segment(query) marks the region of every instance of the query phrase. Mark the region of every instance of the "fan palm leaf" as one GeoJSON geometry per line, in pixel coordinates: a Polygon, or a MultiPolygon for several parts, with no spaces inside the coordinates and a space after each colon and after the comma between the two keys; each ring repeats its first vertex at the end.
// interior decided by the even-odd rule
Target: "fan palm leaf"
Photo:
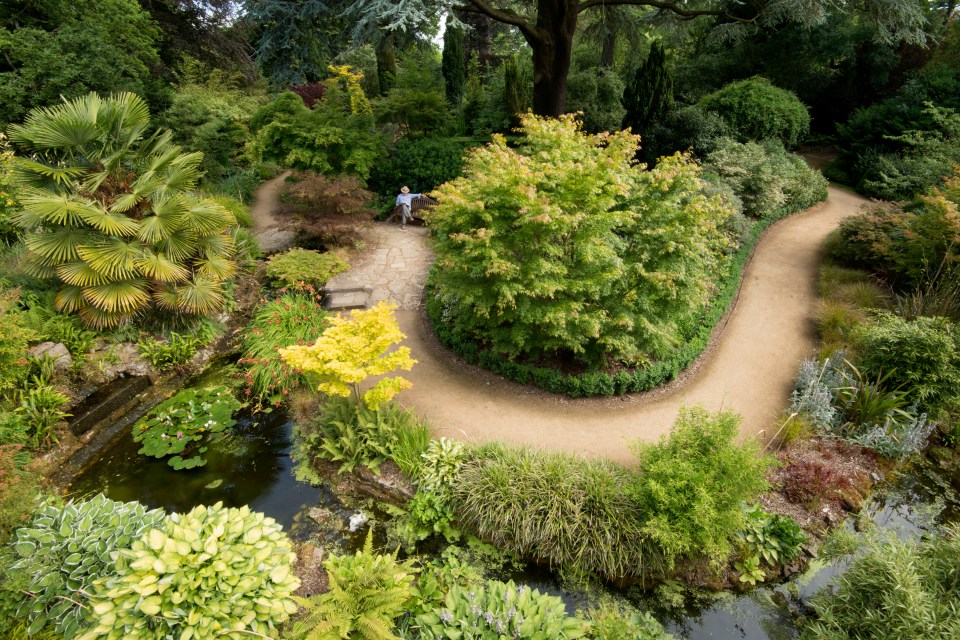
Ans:
{"type": "Polygon", "coordinates": [[[73,166],[61,166],[47,163],[28,158],[17,157],[14,164],[15,173],[17,182],[26,187],[41,187],[51,182],[58,186],[70,186],[75,179],[83,176],[86,172],[86,168],[73,166]]]}
{"type": "Polygon", "coordinates": [[[84,287],[104,284],[108,279],[85,262],[79,261],[62,264],[56,267],[56,272],[62,281],[75,287],[84,287]]]}
{"type": "Polygon", "coordinates": [[[114,214],[98,207],[92,207],[83,211],[80,215],[84,222],[105,234],[113,236],[130,237],[137,236],[140,228],[138,222],[121,214],[114,214]]]}
{"type": "Polygon", "coordinates": [[[163,253],[173,260],[183,262],[197,254],[197,237],[187,230],[179,229],[165,238],[154,243],[154,247],[155,251],[163,253]]]}
{"type": "Polygon", "coordinates": [[[78,311],[86,305],[82,288],[77,286],[63,286],[57,293],[55,299],[55,305],[58,310],[65,313],[72,313],[78,311]]]}
{"type": "Polygon", "coordinates": [[[221,256],[213,256],[213,257],[197,260],[195,264],[200,275],[211,280],[220,281],[227,279],[235,273],[236,269],[236,265],[233,261],[221,256]]]}
{"type": "Polygon", "coordinates": [[[152,297],[157,306],[167,311],[178,311],[178,306],[177,290],[173,286],[167,285],[161,285],[153,291],[152,297]]]}
{"type": "Polygon", "coordinates": [[[46,260],[45,266],[53,266],[67,262],[80,260],[80,248],[88,245],[96,239],[88,230],[80,228],[63,227],[49,232],[29,234],[24,236],[24,243],[28,250],[46,260]]]}
{"type": "Polygon", "coordinates": [[[204,236],[218,233],[225,227],[236,225],[235,217],[223,206],[212,200],[203,200],[188,208],[184,217],[184,224],[195,230],[199,235],[204,236]]]}
{"type": "Polygon", "coordinates": [[[136,263],[138,269],[145,275],[155,280],[167,283],[185,281],[189,276],[189,271],[181,265],[169,259],[161,253],[155,253],[149,250],[145,250],[142,257],[136,263]]]}
{"type": "Polygon", "coordinates": [[[136,274],[136,264],[143,254],[143,247],[137,242],[127,242],[118,238],[113,238],[79,248],[80,258],[98,272],[110,279],[116,279],[123,280],[133,278],[136,274]]]}
{"type": "Polygon", "coordinates": [[[127,322],[135,315],[133,312],[110,312],[99,309],[96,307],[87,304],[79,308],[78,312],[81,318],[87,326],[100,330],[118,326],[127,322]]]}
{"type": "Polygon", "coordinates": [[[111,313],[131,313],[147,302],[150,297],[147,291],[148,283],[144,280],[118,280],[99,285],[86,287],[83,288],[83,296],[85,300],[98,309],[111,313]]]}
{"type": "Polygon", "coordinates": [[[47,191],[32,189],[26,189],[19,198],[24,211],[17,216],[18,223],[25,227],[49,224],[77,226],[82,226],[84,220],[82,216],[96,210],[96,205],[88,201],[77,199],[69,194],[57,194],[47,191]]]}
{"type": "Polygon", "coordinates": [[[198,315],[207,314],[220,309],[224,303],[219,282],[198,276],[191,280],[176,287],[177,301],[177,308],[181,311],[191,314],[198,315]]]}
{"type": "Polygon", "coordinates": [[[197,252],[205,256],[209,259],[216,257],[232,257],[234,253],[235,249],[234,241],[232,236],[228,234],[220,234],[196,238],[194,244],[197,252]]]}

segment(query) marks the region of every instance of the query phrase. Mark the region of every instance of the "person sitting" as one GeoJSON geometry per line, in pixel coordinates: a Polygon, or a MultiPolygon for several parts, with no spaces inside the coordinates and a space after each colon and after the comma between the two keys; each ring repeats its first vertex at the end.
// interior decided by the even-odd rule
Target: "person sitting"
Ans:
{"type": "Polygon", "coordinates": [[[412,220],[411,205],[414,198],[421,197],[422,194],[416,193],[411,193],[408,186],[404,186],[401,188],[401,192],[397,197],[396,202],[396,206],[400,207],[400,211],[401,221],[400,228],[404,230],[408,219],[412,220]]]}

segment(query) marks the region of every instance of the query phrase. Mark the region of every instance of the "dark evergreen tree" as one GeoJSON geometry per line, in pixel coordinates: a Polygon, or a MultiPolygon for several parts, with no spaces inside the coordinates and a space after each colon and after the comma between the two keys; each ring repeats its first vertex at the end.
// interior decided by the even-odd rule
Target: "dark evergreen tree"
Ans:
{"type": "Polygon", "coordinates": [[[464,49],[464,29],[453,26],[452,21],[448,19],[444,39],[441,68],[444,79],[446,98],[453,105],[459,105],[462,98],[464,85],[466,81],[466,61],[464,49]]]}
{"type": "Polygon", "coordinates": [[[638,68],[636,72],[625,88],[622,102],[626,112],[623,119],[623,128],[631,127],[634,132],[643,131],[652,123],[660,119],[673,107],[673,82],[665,63],[665,52],[659,40],[652,45],[649,56],[638,68]]]}
{"type": "Polygon", "coordinates": [[[510,57],[504,61],[503,66],[505,85],[505,103],[507,112],[510,116],[511,126],[514,127],[519,125],[519,116],[524,110],[526,103],[524,96],[520,65],[515,57],[510,57]]]}

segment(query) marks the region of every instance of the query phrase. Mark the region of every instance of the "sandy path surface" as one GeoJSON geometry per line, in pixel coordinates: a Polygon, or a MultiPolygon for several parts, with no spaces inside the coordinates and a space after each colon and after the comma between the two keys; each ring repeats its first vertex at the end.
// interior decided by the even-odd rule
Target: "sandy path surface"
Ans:
{"type": "Polygon", "coordinates": [[[743,415],[741,433],[769,438],[779,415],[787,405],[794,377],[801,360],[814,354],[816,339],[813,312],[817,296],[817,278],[824,238],[843,218],[855,214],[866,200],[852,193],[831,187],[828,202],[772,226],[761,240],[746,271],[738,301],[723,330],[714,335],[714,345],[695,372],[662,390],[614,398],[573,399],[549,394],[505,380],[457,359],[439,345],[419,310],[400,310],[397,316],[418,365],[406,376],[415,384],[397,398],[428,420],[438,434],[475,441],[501,441],[629,461],[628,443],[635,440],[655,441],[669,430],[682,406],[702,405],[710,410],[729,409],[743,415]]]}
{"type": "MultiPolygon", "coordinates": [[[[824,238],[843,218],[855,214],[866,200],[854,194],[831,186],[828,201],[771,227],[761,240],[746,270],[736,307],[716,331],[707,353],[677,380],[663,388],[648,393],[610,398],[571,399],[513,383],[466,363],[439,345],[419,306],[424,281],[433,258],[426,229],[410,226],[402,232],[396,225],[373,224],[367,246],[349,271],[327,284],[372,289],[367,305],[390,299],[399,305],[397,316],[418,365],[405,375],[415,386],[397,396],[400,402],[428,420],[437,434],[474,441],[501,441],[629,461],[629,443],[636,440],[655,441],[669,430],[682,406],[701,405],[711,410],[728,409],[743,415],[741,434],[771,438],[781,411],[787,406],[795,373],[801,361],[815,352],[816,340],[813,313],[817,297],[816,285],[824,238]]],[[[255,232],[266,242],[285,238],[270,213],[277,205],[282,176],[263,185],[254,208],[255,232]]]]}
{"type": "Polygon", "coordinates": [[[258,189],[251,207],[251,215],[253,223],[253,233],[257,238],[263,251],[267,254],[271,254],[288,249],[293,245],[294,235],[293,230],[284,228],[282,223],[274,217],[273,212],[280,208],[279,192],[286,178],[292,172],[286,171],[280,175],[262,184],[258,189]]]}

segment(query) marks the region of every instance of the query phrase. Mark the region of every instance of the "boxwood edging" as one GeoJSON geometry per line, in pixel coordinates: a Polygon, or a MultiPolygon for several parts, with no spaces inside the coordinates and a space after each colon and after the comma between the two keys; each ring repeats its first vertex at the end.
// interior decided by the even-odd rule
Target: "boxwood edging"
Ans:
{"type": "Polygon", "coordinates": [[[554,369],[509,361],[502,356],[481,347],[475,342],[455,333],[441,322],[441,308],[436,298],[427,294],[425,308],[427,316],[440,343],[470,364],[475,365],[520,384],[530,384],[544,390],[573,397],[609,396],[648,391],[673,380],[702,354],[708,346],[713,332],[738,296],[744,271],[762,234],[774,223],[825,200],[827,195],[825,189],[820,199],[780,210],[754,224],[748,241],[734,254],[726,275],[719,284],[719,291],[707,308],[695,332],[684,345],[667,358],[644,368],[610,374],[603,372],[588,372],[572,375],[554,369]]]}

